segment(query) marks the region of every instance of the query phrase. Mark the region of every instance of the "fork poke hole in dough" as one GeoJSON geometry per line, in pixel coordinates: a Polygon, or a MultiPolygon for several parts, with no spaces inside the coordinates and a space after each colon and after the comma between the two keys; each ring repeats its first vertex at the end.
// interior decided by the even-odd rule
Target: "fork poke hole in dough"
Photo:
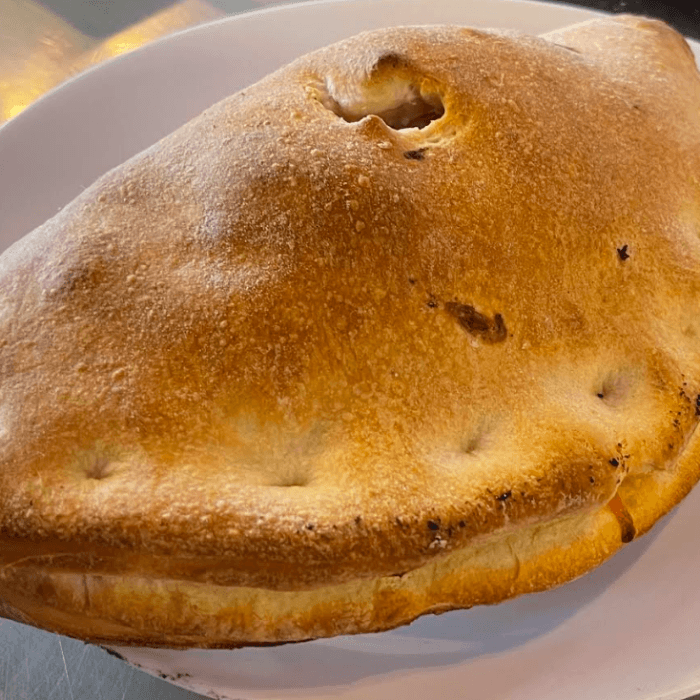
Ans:
{"type": "Polygon", "coordinates": [[[623,402],[633,389],[635,382],[635,378],[629,372],[619,371],[611,371],[604,377],[602,382],[596,388],[596,396],[610,406],[616,406],[623,402]]]}

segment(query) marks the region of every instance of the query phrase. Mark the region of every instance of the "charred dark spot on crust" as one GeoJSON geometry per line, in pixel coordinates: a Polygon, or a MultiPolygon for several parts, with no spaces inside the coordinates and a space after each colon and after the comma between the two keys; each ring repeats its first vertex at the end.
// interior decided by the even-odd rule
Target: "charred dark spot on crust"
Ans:
{"type": "Polygon", "coordinates": [[[315,525],[312,523],[310,523],[306,525],[306,528],[309,530],[313,530],[315,529],[315,525]]]}
{"type": "Polygon", "coordinates": [[[636,536],[636,529],[631,515],[622,501],[618,493],[608,502],[608,506],[618,521],[621,531],[621,541],[624,543],[630,543],[636,536]]]}
{"type": "Polygon", "coordinates": [[[696,416],[700,416],[700,395],[699,393],[696,397],[695,402],[695,414],[696,416]]]}
{"type": "Polygon", "coordinates": [[[414,278],[409,278],[408,280],[411,285],[415,285],[416,283],[416,279],[414,278]]]}
{"type": "Polygon", "coordinates": [[[512,494],[512,490],[503,493],[496,497],[496,501],[504,502],[510,498],[511,498],[512,494]]]}
{"type": "Polygon", "coordinates": [[[457,319],[460,324],[468,333],[479,337],[485,342],[491,344],[502,342],[507,338],[507,330],[501,313],[496,313],[492,319],[476,310],[473,306],[456,302],[447,302],[444,307],[451,315],[457,319]]]}
{"type": "Polygon", "coordinates": [[[101,649],[110,655],[121,660],[122,661],[126,661],[125,657],[113,650],[103,646],[100,646],[101,649]]]}
{"type": "MultiPolygon", "coordinates": [[[[361,523],[362,519],[363,518],[359,515],[355,517],[354,522],[358,525],[361,523]]],[[[398,518],[397,519],[398,521],[398,518]]]]}
{"type": "Polygon", "coordinates": [[[609,462],[612,466],[617,468],[619,465],[619,460],[615,458],[613,458],[609,460],[609,462]]]}
{"type": "Polygon", "coordinates": [[[591,477],[590,475],[589,480],[591,484],[595,484],[595,479],[592,475],[591,477]]]}
{"type": "Polygon", "coordinates": [[[435,299],[432,298],[427,301],[427,306],[432,309],[438,307],[439,304],[438,303],[435,299]]]}
{"type": "Polygon", "coordinates": [[[601,399],[602,399],[604,398],[604,394],[602,392],[598,392],[600,393],[597,393],[597,397],[601,399]]]}
{"type": "Polygon", "coordinates": [[[426,148],[418,148],[420,149],[411,150],[407,151],[403,154],[406,159],[420,161],[424,160],[426,148]]]}
{"type": "Polygon", "coordinates": [[[628,259],[630,256],[628,252],[628,245],[626,244],[621,247],[622,248],[617,248],[617,252],[620,259],[620,260],[624,261],[628,259]]]}
{"type": "Polygon", "coordinates": [[[466,527],[466,522],[464,520],[460,520],[458,524],[460,528],[462,528],[466,527]]]}
{"type": "Polygon", "coordinates": [[[439,529],[439,524],[436,522],[428,519],[427,524],[428,529],[429,529],[434,531],[439,529]]]}

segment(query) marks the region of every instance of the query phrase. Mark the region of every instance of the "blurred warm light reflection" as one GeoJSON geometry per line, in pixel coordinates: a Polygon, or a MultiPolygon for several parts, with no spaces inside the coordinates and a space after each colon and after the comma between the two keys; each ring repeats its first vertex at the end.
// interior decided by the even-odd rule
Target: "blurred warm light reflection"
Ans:
{"type": "Polygon", "coordinates": [[[10,90],[3,97],[3,108],[0,117],[2,121],[7,121],[21,112],[33,101],[41,95],[43,91],[34,91],[34,93],[25,92],[23,95],[21,91],[14,92],[10,90]]]}
{"type": "Polygon", "coordinates": [[[182,0],[115,35],[101,42],[86,36],[33,0],[0,0],[2,19],[0,23],[0,124],[14,117],[40,96],[66,79],[93,65],[136,48],[155,39],[189,26],[223,16],[221,11],[212,7],[204,0],[182,0]]]}
{"type": "Polygon", "coordinates": [[[202,0],[183,0],[115,35],[104,41],[86,55],[83,60],[89,65],[94,64],[136,48],[160,37],[189,26],[223,16],[223,12],[214,8],[202,0]]]}
{"type": "Polygon", "coordinates": [[[103,51],[109,56],[115,56],[140,46],[147,42],[148,38],[141,32],[135,30],[122,33],[106,42],[103,46],[103,51]]]}

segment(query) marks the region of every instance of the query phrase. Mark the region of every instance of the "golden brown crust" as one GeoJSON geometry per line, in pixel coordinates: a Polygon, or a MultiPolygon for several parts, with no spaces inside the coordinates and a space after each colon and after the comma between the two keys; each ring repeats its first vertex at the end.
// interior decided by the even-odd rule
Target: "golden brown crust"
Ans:
{"type": "Polygon", "coordinates": [[[116,643],[229,646],[386,629],[428,612],[487,603],[560,584],[597,565],[679,502],[700,476],[696,449],[686,448],[700,414],[698,183],[700,168],[700,81],[686,42],[663,23],[623,16],[532,38],[454,27],[400,28],[368,33],[311,54],[208,110],[180,130],[106,176],[0,258],[0,613],[75,636],[116,643]]]}
{"type": "MultiPolygon", "coordinates": [[[[531,526],[465,549],[443,559],[400,576],[355,581],[311,591],[283,592],[249,588],[224,588],[181,581],[148,578],[56,573],[33,567],[6,572],[0,593],[9,605],[2,615],[101,643],[117,645],[224,648],[255,644],[281,643],[344,634],[381,631],[406,624],[421,615],[498,602],[527,593],[546,590],[576,578],[600,564],[623,546],[624,529],[607,506],[591,514],[571,516],[543,525],[531,526]]],[[[697,479],[697,465],[700,458],[700,432],[696,432],[663,487],[659,485],[658,474],[641,475],[634,489],[643,504],[632,503],[626,481],[621,488],[635,521],[644,527],[662,513],[647,505],[681,500],[697,479]]]]}

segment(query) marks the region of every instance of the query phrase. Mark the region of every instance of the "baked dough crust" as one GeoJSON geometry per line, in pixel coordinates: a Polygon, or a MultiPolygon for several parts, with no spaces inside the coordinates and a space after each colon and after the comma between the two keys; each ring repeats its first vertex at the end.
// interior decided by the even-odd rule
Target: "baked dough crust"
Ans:
{"type": "Polygon", "coordinates": [[[100,643],[188,647],[234,647],[390,629],[426,613],[493,603],[567,582],[597,566],[675,506],[700,478],[697,426],[700,409],[700,188],[700,79],[684,38],[660,22],[627,15],[574,26],[539,38],[448,26],[396,28],[370,32],[310,54],[214,106],[159,143],[102,177],[66,208],[0,256],[0,615],[100,643]]]}

